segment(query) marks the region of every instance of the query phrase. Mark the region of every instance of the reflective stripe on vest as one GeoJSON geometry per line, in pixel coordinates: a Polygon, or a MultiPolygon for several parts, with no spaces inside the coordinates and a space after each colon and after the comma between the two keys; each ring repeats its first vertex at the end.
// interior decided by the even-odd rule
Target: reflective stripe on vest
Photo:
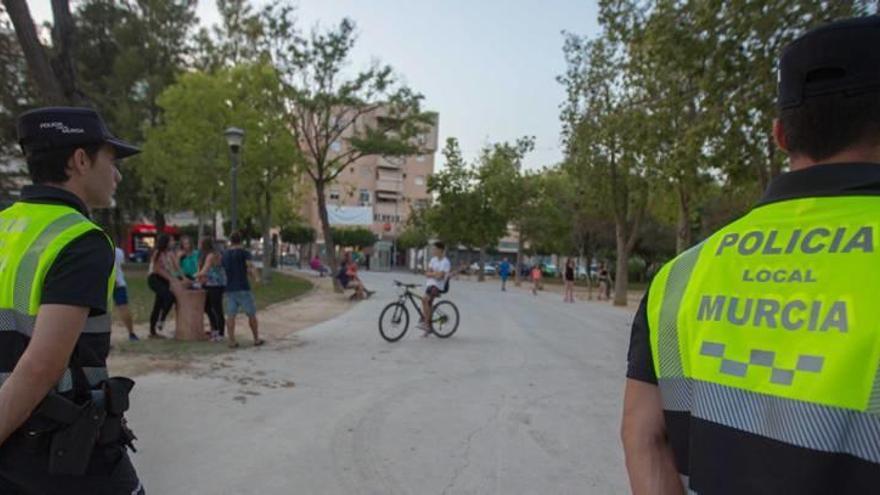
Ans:
{"type": "MultiPolygon", "coordinates": [[[[109,378],[107,367],[82,367],[81,369],[85,375],[90,386],[94,387],[98,385],[109,378]]],[[[55,388],[56,392],[63,393],[73,391],[73,371],[67,368],[55,388]]],[[[0,387],[11,375],[11,373],[5,372],[0,372],[0,387]]]]}
{"type": "Polygon", "coordinates": [[[648,297],[648,316],[653,358],[665,410],[686,411],[696,417],[789,444],[820,451],[845,453],[880,464],[880,301],[880,259],[877,242],[880,231],[880,196],[795,199],[759,207],[666,265],[655,278],[648,297]]]}
{"type": "MultiPolygon", "coordinates": [[[[48,272],[57,257],[68,244],[86,233],[100,228],[70,206],[25,203],[19,202],[0,213],[0,332],[13,331],[31,338],[42,295],[43,283],[48,272]]],[[[88,318],[82,333],[109,334],[111,329],[111,319],[109,314],[88,318]]],[[[67,392],[73,389],[73,372],[68,369],[55,388],[60,392],[67,392]]],[[[82,368],[90,384],[94,386],[93,377],[102,376],[106,378],[106,368],[82,368]]],[[[107,297],[109,302],[115,279],[115,268],[109,277],[107,297]]],[[[9,370],[13,363],[2,363],[9,370]]]]}

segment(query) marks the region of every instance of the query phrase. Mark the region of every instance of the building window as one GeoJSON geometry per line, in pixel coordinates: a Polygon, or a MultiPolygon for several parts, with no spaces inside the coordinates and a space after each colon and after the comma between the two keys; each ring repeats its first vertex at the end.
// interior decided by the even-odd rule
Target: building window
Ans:
{"type": "Polygon", "coordinates": [[[370,205],[371,201],[371,195],[369,189],[360,189],[359,194],[359,202],[360,206],[365,206],[370,205]]]}
{"type": "Polygon", "coordinates": [[[425,177],[423,176],[416,176],[415,179],[415,185],[420,186],[424,186],[425,184],[425,177]]]}
{"type": "Polygon", "coordinates": [[[331,143],[330,148],[332,152],[337,153],[341,151],[342,147],[341,143],[338,140],[331,143]]]}
{"type": "Polygon", "coordinates": [[[426,156],[424,155],[419,155],[416,157],[416,161],[422,163],[420,162],[424,162],[426,160],[426,156]]]}

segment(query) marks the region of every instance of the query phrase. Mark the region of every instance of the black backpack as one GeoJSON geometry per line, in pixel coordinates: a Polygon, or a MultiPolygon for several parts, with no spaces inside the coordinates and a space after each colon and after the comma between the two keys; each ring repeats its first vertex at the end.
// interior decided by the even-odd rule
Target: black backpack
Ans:
{"type": "Polygon", "coordinates": [[[450,288],[450,283],[451,277],[447,276],[442,290],[440,292],[441,294],[445,294],[449,292],[450,288]]]}

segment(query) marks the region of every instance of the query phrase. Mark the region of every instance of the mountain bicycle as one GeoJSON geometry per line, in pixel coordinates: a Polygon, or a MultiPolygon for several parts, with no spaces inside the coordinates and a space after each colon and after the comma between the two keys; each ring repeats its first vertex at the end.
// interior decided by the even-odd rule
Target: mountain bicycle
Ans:
{"type": "MultiPolygon", "coordinates": [[[[382,310],[379,319],[379,328],[380,334],[387,342],[396,342],[402,338],[408,330],[410,319],[409,312],[406,306],[407,299],[411,304],[422,321],[424,317],[421,307],[421,296],[412,290],[421,284],[407,284],[394,280],[395,286],[401,289],[397,301],[389,304],[382,310]]],[[[459,310],[450,300],[439,300],[442,295],[448,291],[449,286],[447,281],[446,285],[433,304],[432,317],[428,327],[430,332],[441,338],[450,338],[456,331],[459,324],[459,310]]]]}

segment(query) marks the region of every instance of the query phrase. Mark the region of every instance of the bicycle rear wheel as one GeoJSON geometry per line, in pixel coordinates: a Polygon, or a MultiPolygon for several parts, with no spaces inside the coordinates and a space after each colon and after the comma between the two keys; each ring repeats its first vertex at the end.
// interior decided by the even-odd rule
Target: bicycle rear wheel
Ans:
{"type": "Polygon", "coordinates": [[[431,328],[433,333],[440,338],[447,338],[452,336],[456,331],[459,325],[459,312],[456,306],[449,300],[437,302],[434,306],[432,312],[432,323],[431,328]]]}
{"type": "Polygon", "coordinates": [[[407,331],[409,323],[409,314],[407,309],[403,303],[395,302],[386,306],[381,313],[379,319],[379,328],[380,334],[387,342],[395,342],[401,339],[407,331]]]}

